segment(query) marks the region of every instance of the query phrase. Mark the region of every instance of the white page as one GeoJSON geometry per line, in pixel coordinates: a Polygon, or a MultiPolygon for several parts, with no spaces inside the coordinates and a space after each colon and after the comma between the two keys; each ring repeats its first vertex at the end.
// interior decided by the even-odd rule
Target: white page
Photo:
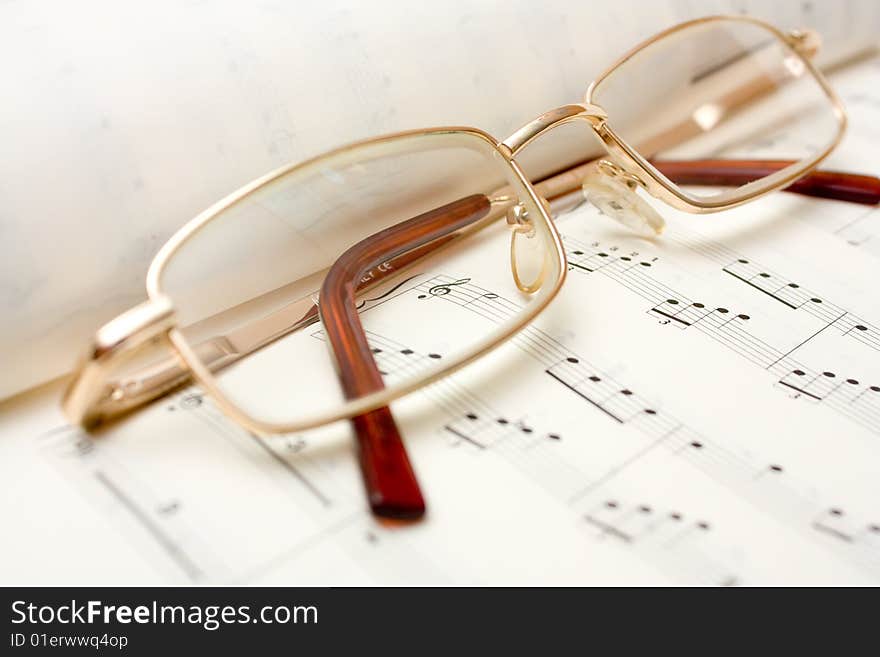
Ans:
{"type": "MultiPolygon", "coordinates": [[[[370,518],[344,427],[269,440],[272,452],[221,416],[208,401],[189,390],[162,401],[91,439],[77,430],[59,429],[27,441],[39,463],[50,465],[155,567],[159,581],[326,583],[706,583],[877,582],[876,459],[880,395],[868,389],[880,376],[876,350],[846,329],[849,318],[829,326],[774,367],[771,361],[827,326],[808,306],[794,309],[722,271],[728,258],[744,255],[817,294],[836,311],[846,309],[875,336],[880,308],[857,282],[870,280],[876,263],[855,258],[828,268],[834,240],[792,221],[778,240],[766,236],[765,219],[779,210],[809,211],[810,201],[779,196],[714,223],[677,215],[670,236],[654,245],[624,234],[606,219],[585,208],[559,221],[572,257],[574,267],[560,297],[537,323],[483,362],[394,406],[431,508],[426,522],[407,528],[385,528],[370,518]],[[677,315],[693,323],[687,327],[653,311],[666,298],[704,300],[706,307],[726,307],[729,313],[677,315]],[[811,374],[835,370],[837,387],[801,385],[801,396],[778,384],[797,365],[811,374]],[[796,240],[798,259],[777,251],[796,240]],[[714,232],[734,249],[704,238],[714,232]],[[691,249],[696,235],[704,236],[698,251],[691,249]]],[[[453,294],[430,301],[452,322],[456,313],[493,312],[504,300],[479,301],[480,284],[494,275],[476,268],[448,274],[472,279],[453,294]]],[[[48,511],[19,526],[18,537],[37,536],[55,514],[48,511]]],[[[17,573],[38,572],[42,565],[29,560],[17,573]]],[[[76,563],[72,554],[54,556],[56,561],[76,563]]]]}
{"type": "MultiPolygon", "coordinates": [[[[3,476],[14,493],[4,500],[3,518],[17,530],[9,536],[2,581],[267,583],[278,584],[523,584],[692,583],[722,585],[773,583],[855,584],[880,582],[880,482],[875,475],[880,449],[880,307],[875,291],[877,258],[827,230],[825,217],[853,206],[779,193],[721,215],[695,216],[662,208],[670,228],[653,242],[633,236],[586,205],[557,219],[571,267],[560,295],[534,324],[481,362],[393,406],[429,504],[426,521],[406,527],[382,525],[369,516],[346,425],[256,442],[192,388],[164,399],[91,438],[65,424],[55,406],[59,390],[52,387],[4,407],[3,476]]],[[[419,319],[382,338],[385,345],[442,339],[442,324],[466,316],[499,317],[514,309],[509,300],[483,297],[506,272],[477,259],[457,263],[454,271],[425,272],[386,303],[405,308],[436,280],[461,281],[448,295],[424,300],[419,319]]],[[[406,365],[399,355],[386,368],[406,365]]]]}

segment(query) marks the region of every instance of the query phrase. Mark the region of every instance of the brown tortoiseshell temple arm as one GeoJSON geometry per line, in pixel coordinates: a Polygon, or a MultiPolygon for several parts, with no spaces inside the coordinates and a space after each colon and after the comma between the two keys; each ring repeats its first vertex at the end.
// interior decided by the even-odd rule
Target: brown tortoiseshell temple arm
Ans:
{"type": "MultiPolygon", "coordinates": [[[[334,353],[340,380],[344,393],[351,399],[383,389],[384,385],[359,318],[355,295],[357,287],[362,278],[382,264],[403,256],[415,249],[430,250],[438,240],[445,243],[449,235],[469,226],[487,215],[492,205],[486,195],[473,195],[388,228],[352,246],[336,261],[327,274],[320,292],[320,312],[326,335],[334,353]]],[[[413,519],[424,515],[425,504],[398,430],[389,408],[384,407],[351,419],[358,441],[359,459],[371,507],[378,516],[413,519]]]]}
{"type": "MultiPolygon", "coordinates": [[[[656,161],[651,163],[672,182],[683,185],[738,186],[770,175],[794,163],[786,160],[741,160],[708,159],[680,161],[656,161]]],[[[816,170],[788,186],[785,191],[816,197],[872,205],[880,204],[880,179],[871,176],[831,171],[816,170]]]]}

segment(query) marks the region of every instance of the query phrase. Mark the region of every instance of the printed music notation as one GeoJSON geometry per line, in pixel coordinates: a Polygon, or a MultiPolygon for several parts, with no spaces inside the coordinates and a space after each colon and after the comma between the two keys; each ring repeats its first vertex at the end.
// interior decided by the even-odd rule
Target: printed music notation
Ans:
{"type": "Polygon", "coordinates": [[[608,416],[616,422],[621,424],[631,422],[642,415],[654,416],[658,413],[630,389],[620,387],[591,368],[586,367],[577,356],[569,356],[544,370],[550,377],[608,416]]]}
{"type": "Polygon", "coordinates": [[[744,258],[739,259],[722,267],[722,271],[728,274],[794,310],[804,310],[830,327],[835,326],[841,334],[852,337],[871,349],[880,351],[880,330],[833,304],[829,303],[810,291],[805,290],[798,284],[787,280],[744,258]]]}
{"type": "MultiPolygon", "coordinates": [[[[598,411],[610,424],[633,428],[637,440],[618,453],[608,447],[590,452],[588,461],[574,460],[566,450],[584,439],[565,427],[536,422],[514,405],[504,409],[452,379],[444,379],[423,392],[446,416],[437,424],[439,433],[464,456],[506,461],[569,506],[595,538],[599,521],[631,537],[626,548],[637,550],[640,558],[689,582],[736,583],[741,578],[723,556],[730,539],[718,536],[719,545],[708,543],[722,519],[690,518],[684,509],[655,510],[653,504],[644,525],[632,525],[622,496],[614,496],[615,484],[659,449],[734,490],[754,506],[832,546],[847,559],[871,570],[870,556],[876,552],[872,533],[849,531],[849,541],[827,530],[821,520],[824,507],[798,492],[806,488],[786,471],[785,464],[756,462],[755,455],[736,452],[695,431],[650,402],[649,397],[623,384],[536,326],[529,326],[512,341],[539,366],[533,371],[542,396],[579,401],[586,414],[598,411]],[[598,513],[596,501],[618,500],[622,514],[598,513]],[[679,540],[670,540],[677,525],[673,512],[690,531],[679,540]]],[[[198,452],[213,453],[219,444],[239,450],[241,442],[252,443],[243,462],[275,463],[276,475],[257,469],[261,478],[275,481],[283,477],[277,515],[292,500],[297,509],[306,511],[303,522],[314,529],[286,538],[285,551],[324,535],[332,527],[356,527],[359,501],[356,476],[343,488],[324,457],[312,459],[308,437],[287,435],[261,444],[229,423],[197,390],[190,389],[172,398],[160,409],[171,417],[188,417],[203,427],[198,452]]],[[[206,504],[192,491],[169,491],[143,473],[132,473],[130,463],[120,470],[104,446],[73,432],[64,441],[80,440],[74,454],[99,455],[101,473],[124,496],[114,495],[90,469],[86,474],[130,516],[137,517],[155,539],[193,582],[244,578],[243,572],[262,572],[276,558],[266,552],[244,560],[232,546],[217,550],[225,542],[214,537],[217,529],[192,513],[206,504]]],[[[479,316],[491,323],[503,321],[518,310],[518,304],[478,285],[472,277],[438,275],[397,290],[382,303],[408,298],[479,316]]],[[[368,337],[381,369],[390,377],[399,377],[436,359],[397,340],[372,332],[368,337]]],[[[381,531],[374,528],[357,536],[373,535],[366,545],[386,544],[381,531]]],[[[171,475],[166,483],[179,480],[171,475]]]]}
{"type": "Polygon", "coordinates": [[[742,313],[735,314],[723,307],[708,307],[700,302],[683,303],[677,299],[665,299],[662,303],[651,308],[648,312],[658,315],[668,320],[660,323],[671,324],[679,328],[687,328],[705,320],[710,321],[715,318],[715,328],[719,329],[726,326],[730,322],[738,320],[744,322],[750,319],[749,315],[742,313]]]}
{"type": "Polygon", "coordinates": [[[442,355],[433,351],[425,354],[419,353],[410,348],[395,344],[373,332],[367,331],[367,338],[371,347],[371,351],[380,373],[386,381],[391,382],[428,366],[434,362],[443,359],[442,355]]]}
{"type": "Polygon", "coordinates": [[[880,524],[874,523],[865,523],[853,519],[842,509],[838,507],[833,507],[824,511],[814,520],[813,525],[818,531],[825,532],[846,543],[867,542],[876,546],[880,544],[880,524]]]}
{"type": "MultiPolygon", "coordinates": [[[[623,573],[643,563],[675,582],[718,584],[806,581],[830,572],[858,583],[880,580],[880,523],[873,500],[871,464],[871,432],[880,433],[880,383],[867,366],[856,374],[836,355],[846,349],[869,361],[880,348],[877,325],[866,320],[875,309],[861,306],[841,290],[829,295],[819,291],[835,273],[832,258],[784,259],[784,249],[753,250],[741,233],[736,250],[672,221],[658,243],[629,237],[588,217],[575,228],[563,220],[570,276],[554,306],[506,345],[497,379],[461,372],[412,395],[418,413],[407,414],[407,397],[393,404],[435,515],[414,533],[390,529],[369,520],[345,426],[260,440],[235,426],[196,388],[186,388],[93,437],[68,427],[47,433],[39,443],[114,528],[181,582],[278,582],[322,583],[313,573],[345,570],[356,582],[456,584],[512,577],[495,550],[515,562],[531,544],[512,557],[511,539],[545,531],[557,547],[612,555],[601,567],[623,573]],[[746,381],[760,368],[770,374],[755,395],[761,407],[730,409],[718,397],[737,392],[721,366],[705,392],[680,403],[690,371],[686,357],[661,388],[647,371],[672,359],[671,344],[695,345],[701,354],[732,352],[723,364],[746,381]],[[600,342],[577,322],[592,285],[612,293],[590,322],[632,323],[630,337],[650,336],[665,358],[634,357],[623,339],[600,342]],[[516,504],[513,521],[501,520],[474,543],[473,532],[486,516],[450,519],[449,509],[471,509],[470,497],[493,491],[516,504]],[[783,544],[792,561],[813,555],[775,580],[775,562],[783,544]],[[813,431],[788,431],[790,420],[818,417],[826,423],[813,431]],[[768,418],[767,428],[745,436],[756,424],[737,420],[750,414],[768,418]],[[767,319],[784,318],[785,327],[767,331],[767,319]],[[698,412],[717,403],[718,421],[698,412]],[[445,503],[460,488],[470,499],[445,503]],[[479,544],[481,560],[466,551],[479,544]],[[548,516],[557,524],[539,525],[548,516]]],[[[369,332],[370,348],[389,384],[453,356],[457,324],[495,326],[520,308],[515,296],[498,294],[505,267],[472,260],[439,272],[422,273],[365,295],[357,307],[367,318],[391,308],[402,321],[369,332]],[[448,334],[433,343],[432,330],[448,334]]],[[[860,212],[828,222],[862,254],[876,247],[876,213],[860,212]]],[[[800,250],[802,236],[786,225],[786,234],[800,250]]],[[[563,559],[543,542],[540,553],[563,559]]],[[[517,571],[531,567],[526,558],[516,564],[517,571]]]]}
{"type": "Polygon", "coordinates": [[[720,265],[723,272],[774,299],[793,310],[802,310],[826,324],[833,324],[842,335],[852,337],[873,350],[880,351],[880,328],[833,303],[823,296],[786,277],[782,276],[723,245],[679,227],[670,230],[667,237],[697,254],[720,265]]]}
{"type": "MultiPolygon", "coordinates": [[[[708,568],[701,582],[737,582],[741,576],[722,554],[732,539],[724,534],[725,517],[694,516],[682,507],[664,509],[650,498],[629,504],[618,486],[655,459],[670,458],[730,490],[748,504],[832,550],[866,572],[879,573],[873,518],[863,519],[858,513],[830,514],[832,500],[817,496],[784,459],[727,444],[694,429],[653,402],[651,392],[632,387],[535,324],[510,339],[534,366],[524,387],[534,390],[535,403],[562,409],[572,418],[599,416],[630,438],[626,441],[604,441],[601,432],[587,440],[570,421],[558,423],[535,417],[532,409],[469,388],[453,376],[422,391],[438,410],[437,432],[460,458],[507,463],[570,508],[573,516],[597,540],[618,541],[639,552],[641,558],[693,582],[695,569],[708,568]],[[685,529],[681,540],[670,540],[685,529]]],[[[636,249],[565,235],[571,273],[606,276],[645,299],[648,316],[671,327],[703,333],[773,373],[781,389],[840,408],[871,427],[876,421],[870,384],[812,369],[754,335],[750,310],[704,297],[692,299],[664,283],[664,261],[644,245],[636,249]]],[[[225,445],[244,439],[254,443],[247,458],[273,463],[271,480],[281,477],[282,500],[304,510],[307,532],[278,539],[288,549],[319,536],[331,526],[348,526],[347,514],[358,514],[359,495],[357,475],[343,485],[323,458],[311,458],[314,448],[308,435],[283,436],[262,445],[235,429],[198,392],[186,391],[167,405],[169,415],[188,414],[225,445]]],[[[148,477],[118,472],[109,464],[101,470],[164,538],[154,537],[160,544],[177,546],[166,553],[186,555],[179,566],[192,580],[209,581],[240,574],[224,564],[243,561],[205,547],[223,544],[203,521],[189,514],[201,504],[192,491],[170,491],[150,485],[148,477]]],[[[466,273],[415,275],[359,305],[364,318],[387,304],[403,303],[418,310],[424,322],[456,322],[457,312],[479,317],[490,326],[507,320],[521,308],[518,303],[500,295],[475,271],[466,273]]],[[[874,327],[837,308],[822,297],[738,255],[710,246],[719,276],[728,277],[763,296],[774,295],[783,311],[807,313],[855,340],[874,340],[874,327]]],[[[370,330],[368,338],[376,363],[389,383],[447,357],[443,349],[416,349],[405,333],[389,335],[370,330]]],[[[246,570],[264,569],[272,557],[264,552],[257,558],[243,560],[246,570]]],[[[383,532],[372,529],[370,545],[385,544],[383,532]]],[[[217,448],[213,442],[200,446],[203,452],[217,448]]],[[[104,495],[113,495],[99,482],[104,495]]]]}
{"type": "Polygon", "coordinates": [[[821,304],[823,300],[803,291],[798,284],[782,280],[778,277],[765,271],[760,267],[743,258],[739,258],[734,262],[722,267],[722,271],[767,295],[792,309],[802,308],[806,305],[821,304]]]}
{"type": "Polygon", "coordinates": [[[43,439],[43,449],[111,519],[115,519],[132,536],[150,538],[158,553],[166,556],[169,573],[181,573],[189,583],[245,581],[249,574],[270,566],[277,555],[320,536],[327,528],[345,524],[360,507],[361,501],[356,479],[344,487],[333,474],[336,464],[326,453],[313,460],[306,440],[298,434],[264,439],[234,425],[197,389],[191,387],[132,417],[122,432],[111,430],[111,435],[92,437],[77,427],[66,427],[43,439]],[[139,444],[169,425],[181,432],[173,446],[177,459],[165,459],[147,449],[137,460],[126,457],[140,451],[139,444]],[[210,487],[211,479],[193,478],[190,466],[195,462],[207,469],[223,463],[220,489],[210,487]],[[260,549],[238,538],[260,531],[272,540],[260,549]],[[248,490],[245,501],[223,493],[228,490],[248,490]]]}
{"type": "MultiPolygon", "coordinates": [[[[451,380],[444,380],[423,392],[449,414],[441,429],[451,446],[467,446],[476,454],[492,453],[503,458],[560,498],[580,509],[635,464],[644,452],[660,447],[744,494],[748,500],[805,530],[816,531],[810,522],[820,509],[808,504],[813,512],[793,514],[792,509],[804,509],[805,499],[797,491],[806,489],[785,473],[785,467],[779,463],[755,464],[751,458],[733,453],[656,408],[644,397],[601,371],[536,327],[530,325],[512,341],[539,363],[550,381],[599,411],[615,423],[632,426],[648,439],[605,469],[582,468],[568,459],[558,448],[569,441],[559,429],[539,427],[524,417],[514,417],[493,407],[484,399],[451,380]]],[[[480,286],[470,277],[438,275],[421,282],[405,291],[419,300],[448,303],[495,323],[503,321],[519,309],[516,303],[480,286]]],[[[428,357],[386,337],[370,333],[368,337],[383,371],[394,377],[428,357]]],[[[722,324],[731,320],[716,312],[722,324]]]]}
{"type": "Polygon", "coordinates": [[[601,249],[599,243],[594,243],[589,246],[578,246],[567,253],[569,268],[591,273],[609,266],[615,266],[619,269],[624,269],[639,267],[650,268],[658,258],[646,259],[640,256],[639,251],[622,251],[618,246],[612,246],[606,250],[601,249]]]}
{"type": "MultiPolygon", "coordinates": [[[[591,458],[586,469],[559,449],[569,441],[562,431],[536,423],[525,416],[517,416],[494,407],[490,402],[454,379],[443,379],[421,392],[446,413],[447,418],[442,424],[441,431],[452,448],[466,447],[474,456],[500,458],[527,476],[547,491],[570,505],[576,514],[626,469],[617,463],[605,470],[601,459],[591,458]]],[[[730,578],[727,568],[724,577],[706,574],[707,564],[717,563],[717,557],[709,554],[684,533],[680,536],[657,540],[647,536],[640,537],[637,548],[641,558],[659,568],[690,580],[717,583],[730,578]]],[[[434,277],[412,291],[420,299],[434,297],[453,302],[461,308],[501,322],[515,308],[515,304],[497,294],[478,287],[469,279],[434,277]],[[488,308],[497,302],[500,308],[488,308]]],[[[384,354],[392,355],[393,363],[385,366],[399,375],[409,356],[425,357],[384,336],[368,333],[370,345],[381,345],[380,357],[384,354]]],[[[547,367],[560,380],[570,376],[575,366],[567,359],[564,364],[547,367]]],[[[638,405],[643,403],[640,397],[625,389],[620,395],[638,405]]],[[[595,407],[608,412],[612,408],[608,399],[597,402],[595,407]]],[[[648,407],[639,411],[649,420],[657,413],[648,407]]],[[[669,420],[662,420],[661,429],[665,434],[669,420]]],[[[549,335],[541,335],[542,341],[553,342],[549,335]]],[[[534,356],[544,351],[540,347],[530,352],[534,356]]],[[[628,422],[637,423],[639,418],[627,417],[628,422]]],[[[659,539],[665,532],[657,531],[655,535],[659,539]]],[[[621,460],[632,463],[630,456],[621,460]]]]}
{"type": "Polygon", "coordinates": [[[444,430],[448,432],[454,437],[463,441],[480,450],[496,446],[503,440],[516,436],[557,441],[562,439],[561,435],[555,432],[543,433],[537,433],[531,425],[522,420],[512,421],[505,417],[484,417],[473,411],[468,411],[464,416],[453,420],[443,426],[444,430]]]}
{"type": "Polygon", "coordinates": [[[698,573],[702,581],[715,585],[732,586],[741,583],[732,567],[724,564],[716,547],[710,546],[713,524],[703,518],[691,518],[677,509],[659,509],[648,503],[627,503],[611,498],[597,503],[583,515],[591,531],[597,540],[616,541],[645,555],[647,559],[663,568],[675,569],[683,566],[682,561],[687,559],[689,571],[698,573]]]}
{"type": "Polygon", "coordinates": [[[823,401],[833,394],[838,393],[842,397],[847,397],[848,403],[856,403],[866,396],[873,400],[873,393],[880,393],[880,386],[862,386],[857,379],[844,379],[837,377],[833,372],[809,373],[797,368],[778,380],[780,385],[794,391],[799,395],[804,395],[816,401],[823,401]]]}
{"type": "MultiPolygon", "coordinates": [[[[681,329],[694,328],[774,375],[779,388],[792,391],[806,399],[823,402],[836,411],[876,433],[880,433],[880,386],[828,370],[815,370],[796,359],[792,354],[827,329],[837,330],[842,337],[855,340],[873,350],[880,349],[879,333],[875,327],[806,290],[741,257],[728,261],[729,253],[720,246],[703,240],[695,245],[701,254],[716,260],[724,258],[723,272],[780,302],[782,307],[794,310],[807,309],[810,315],[826,323],[791,350],[784,351],[769,344],[751,332],[748,327],[751,318],[749,314],[691,299],[662,283],[656,267],[637,267],[616,257],[597,272],[612,279],[649,302],[648,313],[659,318],[662,323],[681,329]]],[[[589,258],[592,250],[612,251],[597,243],[589,245],[566,234],[564,238],[569,258],[589,258]]],[[[688,244],[694,247],[696,240],[689,240],[688,244]]]]}
{"type": "Polygon", "coordinates": [[[617,500],[607,500],[585,515],[588,522],[600,531],[600,535],[612,537],[629,544],[654,533],[669,533],[663,531],[673,529],[673,536],[665,538],[671,543],[677,542],[684,536],[695,533],[695,529],[705,532],[710,530],[711,524],[704,520],[698,520],[685,524],[683,514],[677,511],[659,512],[650,505],[644,503],[628,505],[621,505],[617,500]]]}
{"type": "MultiPolygon", "coordinates": [[[[563,346],[551,336],[535,326],[528,326],[512,342],[543,366],[549,379],[602,413],[614,423],[632,426],[647,438],[649,442],[640,444],[635,456],[631,454],[603,473],[581,472],[581,487],[569,497],[569,503],[580,504],[608,484],[628,466],[635,464],[638,458],[656,447],[661,447],[735,490],[756,506],[803,530],[815,530],[811,519],[820,511],[810,492],[810,486],[787,472],[783,464],[772,462],[757,465],[753,455],[739,454],[688,427],[682,422],[659,409],[647,399],[563,346]]],[[[470,279],[444,278],[456,284],[438,298],[497,322],[516,310],[516,303],[480,287],[470,279]]],[[[481,449],[504,443],[505,430],[491,422],[492,412],[470,418],[465,410],[458,420],[448,425],[481,449]],[[480,427],[479,431],[468,430],[472,423],[480,427]]],[[[858,556],[864,568],[880,568],[880,563],[874,563],[876,547],[865,547],[864,541],[859,547],[867,552],[858,556]]],[[[422,293],[443,279],[438,277],[421,284],[422,293]]],[[[836,543],[831,546],[845,551],[847,547],[836,543]]]]}

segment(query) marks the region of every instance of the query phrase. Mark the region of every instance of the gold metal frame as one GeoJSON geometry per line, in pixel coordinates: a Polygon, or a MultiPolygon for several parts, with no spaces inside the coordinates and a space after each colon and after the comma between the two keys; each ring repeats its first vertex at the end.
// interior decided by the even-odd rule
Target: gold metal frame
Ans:
{"type": "Polygon", "coordinates": [[[596,89],[620,66],[642,51],[668,36],[695,26],[724,21],[745,23],[764,29],[788,46],[818,83],[828,99],[838,123],[838,133],[825,149],[817,155],[765,178],[751,182],[737,189],[709,198],[700,198],[689,195],[663,175],[614,131],[606,121],[596,127],[596,132],[609,152],[625,170],[638,176],[650,194],[678,209],[693,213],[710,213],[732,208],[789,185],[819,165],[839,144],[844,134],[847,122],[846,113],[841,100],[810,59],[818,49],[820,40],[816,32],[797,30],[785,33],[774,26],[758,19],[746,16],[710,16],[682,23],[667,29],[637,46],[620,58],[589,85],[584,102],[590,104],[596,89]]]}
{"type": "Polygon", "coordinates": [[[406,131],[352,143],[297,164],[284,166],[258,179],[215,204],[184,225],[157,253],[148,270],[146,285],[149,301],[111,321],[97,333],[84,365],[63,399],[64,410],[73,422],[90,425],[135,407],[182,383],[185,376],[159,377],[157,382],[140,377],[121,382],[111,382],[113,369],[149,342],[167,338],[188,373],[214,399],[225,414],[251,431],[262,433],[287,433],[309,429],[352,417],[386,405],[465,366],[508,339],[534,318],[555,297],[565,278],[566,261],[561,239],[543,203],[507,149],[485,132],[469,127],[442,127],[420,130],[406,131]],[[163,292],[161,282],[163,272],[176,252],[217,216],[255,191],[292,172],[353,151],[365,146],[394,142],[401,139],[454,133],[478,139],[491,148],[517,185],[520,197],[529,198],[550,240],[550,260],[555,263],[558,274],[539,300],[527,307],[510,330],[499,332],[477,343],[467,355],[448,362],[424,378],[411,380],[344,403],[335,412],[318,414],[290,423],[265,422],[250,415],[229,399],[193,347],[182,334],[174,318],[171,300],[163,292]]]}
{"type": "Polygon", "coordinates": [[[549,208],[565,206],[565,199],[580,188],[580,177],[587,167],[581,166],[535,185],[529,182],[514,158],[527,145],[545,133],[565,123],[584,122],[589,125],[627,175],[641,182],[649,193],[676,208],[695,213],[715,212],[742,204],[777,189],[783,188],[815,167],[838,144],[847,120],[840,100],[808,58],[817,43],[814,33],[793,32],[786,34],[754,18],[717,16],[695,20],[670,28],[633,49],[589,86],[584,103],[563,106],[545,113],[500,142],[481,130],[465,127],[448,127],[402,132],[350,144],[298,164],[284,166],[248,184],[187,222],[159,251],[150,265],[146,282],[148,301],[112,320],[99,330],[85,359],[64,396],[63,408],[71,421],[89,426],[150,401],[192,378],[213,397],[224,414],[254,432],[271,434],[299,431],[346,419],[382,407],[467,365],[521,330],[554,299],[564,281],[567,265],[561,239],[551,219],[549,208]],[[550,237],[548,257],[556,264],[559,272],[539,300],[524,311],[514,326],[476,345],[473,351],[420,379],[415,379],[343,404],[337,411],[314,415],[292,423],[265,422],[251,416],[229,400],[208,368],[184,336],[176,321],[172,303],[162,290],[161,275],[176,252],[214,218],[252,193],[283,176],[326,159],[344,155],[363,146],[444,133],[465,135],[485,142],[509,171],[521,198],[528,198],[539,213],[538,219],[550,237]],[[604,110],[590,102],[594,89],[622,63],[662,38],[692,26],[712,21],[744,21],[762,27],[793,48],[828,96],[840,126],[836,140],[821,154],[798,164],[795,171],[784,170],[719,197],[700,199],[689,196],[656,170],[613,131],[604,110]],[[132,358],[150,343],[169,347],[177,360],[160,371],[122,381],[112,379],[119,366],[132,358]]]}

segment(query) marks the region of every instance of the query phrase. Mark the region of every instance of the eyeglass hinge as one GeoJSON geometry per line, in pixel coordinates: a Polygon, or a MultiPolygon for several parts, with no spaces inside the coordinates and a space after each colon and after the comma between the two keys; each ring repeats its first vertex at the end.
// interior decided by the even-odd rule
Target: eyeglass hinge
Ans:
{"type": "Polygon", "coordinates": [[[821,38],[817,31],[810,29],[794,29],[785,34],[786,42],[797,52],[808,57],[812,57],[817,53],[821,46],[821,38]]]}

